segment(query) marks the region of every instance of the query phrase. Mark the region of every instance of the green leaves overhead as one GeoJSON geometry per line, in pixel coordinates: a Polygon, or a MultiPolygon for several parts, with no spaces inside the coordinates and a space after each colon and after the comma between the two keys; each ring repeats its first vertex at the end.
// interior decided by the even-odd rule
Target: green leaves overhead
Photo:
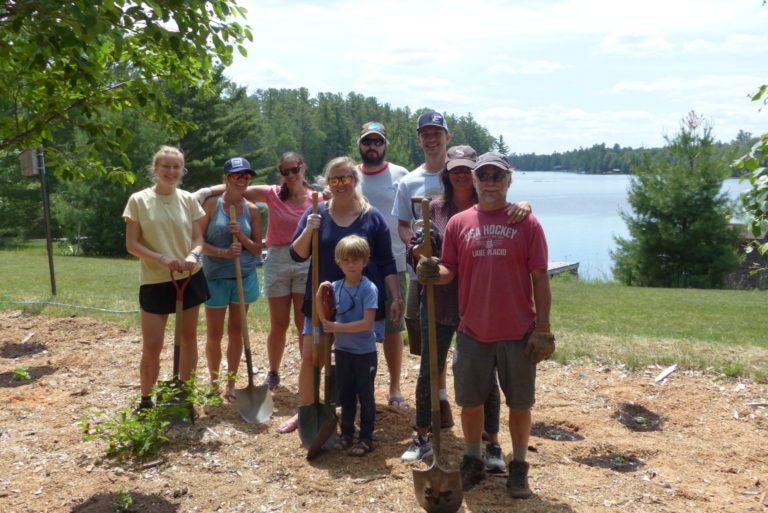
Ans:
{"type": "Polygon", "coordinates": [[[232,18],[244,18],[244,11],[231,0],[201,1],[154,0],[137,3],[125,0],[39,0],[31,2],[8,2],[0,7],[0,82],[0,151],[18,151],[27,147],[46,147],[48,163],[57,173],[74,178],[120,170],[82,160],[92,154],[95,146],[112,140],[118,144],[110,149],[120,153],[129,139],[104,113],[136,108],[145,117],[179,134],[189,128],[189,123],[173,118],[166,109],[167,101],[160,83],[179,91],[187,84],[202,88],[209,86],[216,65],[231,63],[234,45],[244,55],[243,41],[252,39],[251,31],[232,18]],[[52,134],[64,127],[81,128],[89,137],[65,147],[52,134]]]}

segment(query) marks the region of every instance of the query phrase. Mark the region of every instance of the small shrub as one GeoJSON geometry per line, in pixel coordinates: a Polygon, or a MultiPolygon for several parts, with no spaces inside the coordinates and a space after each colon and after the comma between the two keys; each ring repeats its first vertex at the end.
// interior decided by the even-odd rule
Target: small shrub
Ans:
{"type": "Polygon", "coordinates": [[[142,457],[156,453],[164,442],[168,441],[167,433],[173,425],[172,419],[182,418],[189,423],[193,405],[208,406],[221,404],[221,400],[214,387],[197,388],[194,376],[179,386],[175,383],[158,382],[155,388],[155,408],[137,412],[138,396],[133,398],[131,408],[121,408],[112,414],[109,420],[102,420],[107,413],[103,411],[91,412],[77,421],[77,425],[86,435],[85,440],[101,439],[109,443],[106,453],[111,456],[128,455],[142,457]]]}
{"type": "Polygon", "coordinates": [[[132,505],[134,501],[130,494],[129,487],[125,486],[119,486],[116,492],[117,496],[114,505],[114,509],[116,513],[125,513],[129,512],[132,505]]]}
{"type": "Polygon", "coordinates": [[[28,366],[23,366],[18,368],[13,371],[13,379],[19,381],[27,381],[32,379],[28,371],[30,367],[28,366]]]}

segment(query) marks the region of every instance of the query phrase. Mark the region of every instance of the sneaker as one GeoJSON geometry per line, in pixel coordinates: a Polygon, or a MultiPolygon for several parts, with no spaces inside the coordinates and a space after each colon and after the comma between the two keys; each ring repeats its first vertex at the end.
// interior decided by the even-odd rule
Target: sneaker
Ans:
{"type": "Polygon", "coordinates": [[[414,435],[412,442],[406,451],[401,455],[401,461],[406,462],[420,461],[425,458],[433,456],[432,448],[428,438],[418,435],[414,435]]]}
{"type": "Polygon", "coordinates": [[[465,454],[460,467],[460,472],[462,483],[462,487],[464,491],[469,491],[477,484],[486,479],[487,475],[485,471],[485,465],[482,459],[465,454]]]}
{"type": "Polygon", "coordinates": [[[507,495],[512,498],[525,499],[532,497],[532,492],[528,484],[528,476],[529,464],[526,462],[521,462],[513,460],[509,464],[509,471],[506,485],[507,489],[507,495]]]}
{"type": "Polygon", "coordinates": [[[138,416],[142,416],[147,414],[151,410],[155,407],[154,402],[150,399],[146,399],[142,398],[139,404],[135,410],[134,409],[134,414],[138,416]]]}
{"type": "Polygon", "coordinates": [[[267,386],[270,391],[272,391],[279,385],[280,381],[280,377],[278,373],[273,371],[269,371],[265,380],[263,384],[267,386]]]}
{"type": "Polygon", "coordinates": [[[485,463],[485,470],[490,473],[498,474],[502,474],[506,472],[507,468],[504,460],[504,456],[500,445],[491,442],[486,445],[486,451],[484,459],[485,463]]]}
{"type": "Polygon", "coordinates": [[[446,400],[440,400],[440,414],[441,428],[449,428],[454,426],[454,422],[451,410],[450,403],[446,400]]]}

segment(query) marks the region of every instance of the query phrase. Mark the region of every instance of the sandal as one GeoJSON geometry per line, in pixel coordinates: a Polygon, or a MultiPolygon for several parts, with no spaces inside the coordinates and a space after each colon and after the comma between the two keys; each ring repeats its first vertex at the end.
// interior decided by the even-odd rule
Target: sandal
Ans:
{"type": "Polygon", "coordinates": [[[368,440],[359,440],[348,450],[347,455],[355,457],[362,457],[373,451],[372,441],[368,440]]]}
{"type": "Polygon", "coordinates": [[[410,408],[410,406],[405,398],[401,396],[390,396],[388,400],[388,405],[400,409],[406,409],[410,408]]]}
{"type": "Polygon", "coordinates": [[[296,418],[292,418],[280,425],[275,431],[279,434],[286,434],[294,432],[298,427],[298,421],[296,418]]]}
{"type": "Polygon", "coordinates": [[[236,401],[236,396],[233,389],[223,395],[223,398],[226,402],[231,403],[235,403],[236,401]]]}
{"type": "Polygon", "coordinates": [[[335,442],[332,449],[339,451],[343,451],[347,450],[352,446],[353,442],[353,437],[349,435],[340,435],[336,442],[335,442]]]}

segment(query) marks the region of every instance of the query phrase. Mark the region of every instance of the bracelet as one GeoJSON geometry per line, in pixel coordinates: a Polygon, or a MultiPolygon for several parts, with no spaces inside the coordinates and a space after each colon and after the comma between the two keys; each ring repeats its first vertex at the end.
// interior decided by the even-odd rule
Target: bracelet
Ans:
{"type": "Polygon", "coordinates": [[[404,302],[402,298],[398,297],[399,298],[393,298],[392,301],[394,302],[398,302],[402,304],[404,302]]]}
{"type": "Polygon", "coordinates": [[[541,323],[543,324],[536,324],[535,329],[535,331],[540,332],[550,332],[551,330],[550,324],[545,324],[541,323]]]}
{"type": "Polygon", "coordinates": [[[157,260],[158,263],[162,263],[164,259],[167,256],[164,254],[160,254],[157,260]]]}
{"type": "Polygon", "coordinates": [[[193,256],[194,256],[197,262],[199,262],[202,254],[193,250],[188,253],[193,256]]]}

